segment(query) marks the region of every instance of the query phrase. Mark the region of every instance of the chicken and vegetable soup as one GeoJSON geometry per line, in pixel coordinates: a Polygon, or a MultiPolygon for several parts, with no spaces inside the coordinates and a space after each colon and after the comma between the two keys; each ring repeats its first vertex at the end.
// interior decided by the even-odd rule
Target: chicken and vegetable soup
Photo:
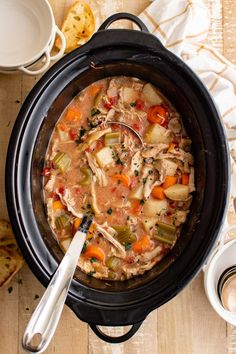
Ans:
{"type": "Polygon", "coordinates": [[[187,135],[178,112],[159,90],[152,85],[133,77],[118,76],[97,81],[81,91],[66,109],[59,120],[52,135],[47,153],[45,166],[43,171],[44,179],[44,189],[49,223],[62,249],[66,251],[84,215],[89,215],[93,218],[78,265],[80,269],[89,275],[100,279],[123,280],[142,274],[159,262],[173,247],[180,234],[181,226],[186,220],[192,198],[191,194],[194,190],[194,176],[193,157],[191,153],[191,141],[187,135]],[[122,125],[126,123],[132,128],[122,125]],[[131,130],[138,132],[139,136],[131,130]]]}

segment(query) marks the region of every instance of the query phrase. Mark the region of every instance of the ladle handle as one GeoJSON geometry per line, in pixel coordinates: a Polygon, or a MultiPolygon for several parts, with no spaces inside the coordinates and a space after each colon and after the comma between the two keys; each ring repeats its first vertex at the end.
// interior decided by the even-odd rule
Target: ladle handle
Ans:
{"type": "Polygon", "coordinates": [[[67,295],[77,264],[81,252],[86,238],[86,233],[79,231],[77,231],[67,251],[67,252],[50,282],[41,300],[35,310],[26,328],[23,338],[22,345],[25,350],[32,353],[40,353],[44,351],[48,345],[56,329],[67,295]]]}

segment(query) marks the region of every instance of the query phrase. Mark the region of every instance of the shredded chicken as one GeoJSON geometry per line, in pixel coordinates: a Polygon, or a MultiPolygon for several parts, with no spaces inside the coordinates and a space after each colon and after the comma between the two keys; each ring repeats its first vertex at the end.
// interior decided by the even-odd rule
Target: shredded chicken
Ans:
{"type": "Polygon", "coordinates": [[[194,176],[194,168],[192,167],[190,168],[189,183],[189,191],[190,193],[194,191],[195,191],[194,176]]]}
{"type": "Polygon", "coordinates": [[[85,140],[89,145],[100,138],[107,133],[110,133],[112,131],[110,127],[109,128],[101,130],[95,131],[93,131],[89,132],[87,136],[86,135],[86,140],[85,140]]]}
{"type": "Polygon", "coordinates": [[[125,149],[129,150],[129,151],[133,152],[135,148],[135,144],[134,139],[132,139],[130,135],[125,134],[124,137],[124,142],[123,142],[125,149]]]}
{"type": "Polygon", "coordinates": [[[187,217],[188,211],[182,210],[176,210],[176,211],[174,215],[175,218],[174,221],[175,226],[179,226],[185,222],[187,217]]]}
{"type": "Polygon", "coordinates": [[[95,216],[98,216],[101,212],[97,204],[96,192],[95,188],[96,178],[94,175],[91,182],[91,194],[92,200],[91,202],[93,210],[95,214],[95,216]]]}
{"type": "Polygon", "coordinates": [[[58,152],[59,150],[59,139],[55,139],[55,141],[53,143],[50,156],[47,156],[47,159],[53,160],[53,159],[58,152]]]}
{"type": "Polygon", "coordinates": [[[142,151],[142,156],[145,158],[149,158],[156,157],[157,155],[165,150],[167,150],[169,146],[168,144],[161,143],[154,147],[153,146],[149,147],[149,146],[142,151]]]}
{"type": "Polygon", "coordinates": [[[144,194],[144,198],[148,198],[150,195],[152,190],[155,183],[155,177],[154,179],[153,175],[148,175],[147,180],[146,178],[146,183],[144,184],[144,188],[143,192],[144,194]]]}
{"type": "Polygon", "coordinates": [[[53,229],[55,228],[55,218],[53,216],[53,198],[48,198],[47,201],[46,206],[47,204],[47,212],[48,218],[53,229]]]}
{"type": "Polygon", "coordinates": [[[107,90],[107,95],[110,97],[114,97],[118,95],[118,87],[117,83],[115,79],[111,79],[109,85],[109,86],[107,90]]]}
{"type": "Polygon", "coordinates": [[[106,221],[104,224],[100,225],[96,223],[96,227],[99,232],[115,247],[119,250],[121,256],[124,258],[126,257],[126,253],[125,249],[114,237],[114,236],[116,233],[116,232],[113,228],[108,226],[106,221]]]}
{"type": "Polygon", "coordinates": [[[74,199],[71,195],[71,193],[69,189],[65,189],[63,194],[60,193],[58,189],[56,192],[60,198],[61,201],[73,215],[79,218],[82,218],[83,216],[83,214],[77,211],[76,211],[74,207],[76,203],[74,199]]]}
{"type": "Polygon", "coordinates": [[[50,193],[53,192],[54,184],[55,184],[56,176],[55,174],[51,174],[50,178],[49,179],[45,185],[45,187],[44,187],[46,191],[50,193]]]}
{"type": "Polygon", "coordinates": [[[114,117],[116,112],[113,108],[111,109],[110,109],[106,117],[106,121],[111,121],[114,117]]]}
{"type": "Polygon", "coordinates": [[[180,133],[181,129],[182,129],[181,124],[179,119],[175,117],[176,118],[174,118],[169,121],[168,128],[173,132],[176,134],[180,133]]]}
{"type": "Polygon", "coordinates": [[[131,161],[130,174],[134,174],[136,170],[137,171],[140,172],[141,168],[142,168],[143,160],[141,156],[141,154],[140,150],[136,152],[133,156],[131,161]]]}
{"type": "Polygon", "coordinates": [[[164,181],[165,177],[168,176],[174,176],[178,167],[177,163],[174,162],[170,160],[166,159],[161,159],[163,160],[158,160],[156,164],[155,163],[155,168],[158,170],[159,174],[159,179],[162,181],[164,181]]]}
{"type": "Polygon", "coordinates": [[[91,153],[87,152],[86,151],[86,155],[89,166],[97,178],[99,185],[103,186],[107,186],[108,183],[107,178],[105,173],[98,165],[96,160],[91,153]]]}
{"type": "Polygon", "coordinates": [[[161,246],[157,246],[155,249],[149,252],[145,252],[145,253],[139,256],[140,261],[144,262],[145,263],[152,260],[154,257],[159,256],[160,256],[162,251],[162,247],[161,246]]]}

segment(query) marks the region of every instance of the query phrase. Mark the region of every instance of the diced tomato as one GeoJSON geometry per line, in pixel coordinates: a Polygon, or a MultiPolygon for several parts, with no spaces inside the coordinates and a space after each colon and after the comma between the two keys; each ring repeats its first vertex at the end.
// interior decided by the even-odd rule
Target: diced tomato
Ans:
{"type": "Polygon", "coordinates": [[[51,168],[49,168],[45,167],[43,170],[42,175],[45,177],[49,177],[51,174],[51,168]]]}
{"type": "Polygon", "coordinates": [[[77,129],[75,128],[71,128],[69,132],[69,133],[71,140],[76,140],[76,139],[78,135],[77,129]]]}
{"type": "Polygon", "coordinates": [[[132,213],[136,215],[140,214],[140,213],[142,209],[142,205],[139,200],[134,200],[132,201],[132,205],[131,209],[132,213]]]}
{"type": "Polygon", "coordinates": [[[105,108],[109,110],[112,106],[115,106],[118,102],[118,97],[116,96],[112,97],[108,97],[108,101],[110,102],[106,102],[104,105],[105,108]]]}
{"type": "Polygon", "coordinates": [[[98,140],[100,141],[97,141],[96,146],[97,149],[100,149],[104,147],[104,144],[102,140],[98,140]]]}
{"type": "Polygon", "coordinates": [[[65,191],[65,188],[64,187],[60,187],[59,189],[59,193],[62,195],[64,195],[65,191]]]}
{"type": "Polygon", "coordinates": [[[141,126],[139,123],[135,123],[132,125],[133,129],[135,129],[136,131],[140,131],[142,127],[141,126]]]}
{"type": "Polygon", "coordinates": [[[138,178],[134,177],[132,177],[130,185],[130,189],[132,190],[137,186],[138,182],[138,178]]]}
{"type": "Polygon", "coordinates": [[[110,102],[106,102],[105,104],[104,102],[104,109],[105,107],[108,111],[111,107],[111,103],[110,102]]]}
{"type": "Polygon", "coordinates": [[[86,148],[85,151],[88,152],[92,152],[94,150],[93,147],[89,146],[91,147],[86,148]]]}
{"type": "Polygon", "coordinates": [[[51,199],[52,197],[54,201],[59,201],[60,199],[60,198],[57,193],[53,192],[52,194],[51,192],[51,199]]]}
{"type": "Polygon", "coordinates": [[[131,264],[135,262],[135,256],[131,255],[131,256],[126,257],[126,259],[125,259],[128,264],[131,264]]]}
{"type": "Polygon", "coordinates": [[[115,106],[118,102],[118,96],[112,96],[114,97],[110,97],[109,99],[112,106],[115,106]]]}
{"type": "Polygon", "coordinates": [[[111,192],[114,193],[117,189],[117,187],[115,187],[111,189],[111,192]]]}
{"type": "Polygon", "coordinates": [[[137,104],[135,106],[137,110],[144,110],[145,105],[143,100],[139,99],[137,99],[135,103],[137,104]]]}
{"type": "Polygon", "coordinates": [[[176,207],[176,203],[175,202],[171,202],[170,205],[171,208],[175,209],[176,207]]]}

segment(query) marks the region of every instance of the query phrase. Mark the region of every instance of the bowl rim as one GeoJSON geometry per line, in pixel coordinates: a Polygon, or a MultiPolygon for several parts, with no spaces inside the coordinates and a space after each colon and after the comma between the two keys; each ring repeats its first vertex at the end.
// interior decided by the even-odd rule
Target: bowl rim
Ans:
{"type": "MultiPolygon", "coordinates": [[[[28,66],[39,60],[49,47],[49,45],[52,39],[56,29],[55,28],[55,20],[53,12],[51,6],[48,1],[49,0],[39,0],[44,3],[45,7],[45,11],[47,9],[50,20],[50,28],[51,26],[50,32],[47,39],[41,47],[36,54],[28,58],[27,60],[23,61],[21,59],[17,59],[15,63],[10,65],[6,63],[0,61],[0,71],[6,71],[6,73],[9,71],[16,71],[21,67],[28,66]]],[[[44,17],[40,15],[40,21],[42,21],[44,17]]],[[[23,1],[17,0],[21,2],[23,1]]],[[[37,15],[39,16],[38,12],[37,15]]],[[[13,4],[15,4],[14,1],[13,4]]]]}

